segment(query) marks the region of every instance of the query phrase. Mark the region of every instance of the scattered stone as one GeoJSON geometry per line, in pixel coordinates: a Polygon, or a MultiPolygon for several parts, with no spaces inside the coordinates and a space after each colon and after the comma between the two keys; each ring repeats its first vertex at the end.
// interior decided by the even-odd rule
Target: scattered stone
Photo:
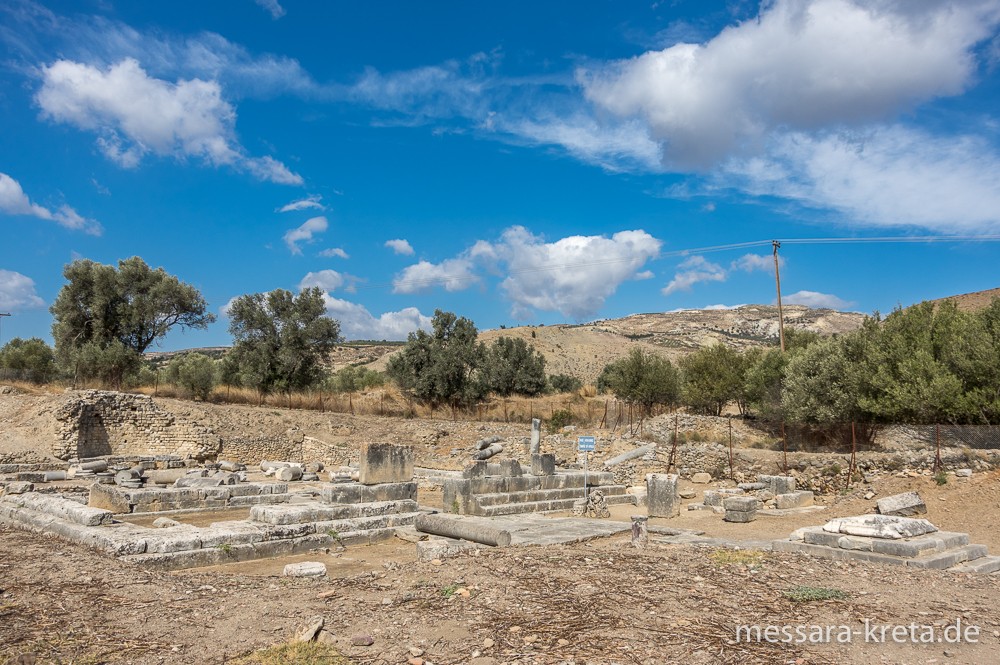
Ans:
{"type": "Polygon", "coordinates": [[[958,469],[955,473],[956,477],[963,478],[967,478],[972,476],[972,468],[964,468],[962,469],[958,469]]]}
{"type": "Polygon", "coordinates": [[[683,499],[690,499],[695,498],[697,494],[696,490],[690,488],[686,488],[678,492],[679,497],[683,499]]]}
{"type": "Polygon", "coordinates": [[[483,647],[487,649],[491,648],[495,645],[495,641],[489,638],[486,638],[483,642],[483,647]]]}
{"type": "Polygon", "coordinates": [[[364,634],[356,634],[351,637],[351,644],[354,646],[370,646],[374,644],[374,639],[370,635],[364,634]]]}
{"type": "Polygon", "coordinates": [[[691,482],[697,484],[707,484],[711,482],[712,478],[711,474],[704,472],[700,472],[692,475],[691,482]]]}
{"type": "Polygon", "coordinates": [[[424,650],[418,647],[410,647],[408,651],[411,656],[416,657],[420,657],[424,655],[424,650]]]}
{"type": "Polygon", "coordinates": [[[155,528],[168,528],[182,525],[181,522],[165,517],[158,517],[153,521],[152,526],[155,528]]]}
{"type": "Polygon", "coordinates": [[[296,577],[321,577],[327,575],[327,569],[325,564],[321,562],[304,562],[288,564],[283,568],[283,576],[296,577]]]}
{"type": "Polygon", "coordinates": [[[917,492],[907,492],[877,500],[877,509],[880,515],[907,517],[918,514],[926,514],[927,510],[926,504],[917,492]]]}
{"type": "Polygon", "coordinates": [[[840,518],[829,521],[823,526],[823,530],[829,533],[836,533],[884,539],[897,539],[908,538],[934,532],[939,530],[927,520],[885,515],[867,515],[861,516],[840,518]]]}
{"type": "Polygon", "coordinates": [[[319,615],[313,617],[302,627],[297,631],[294,640],[300,642],[310,642],[315,639],[324,626],[325,620],[323,616],[319,615]]]}

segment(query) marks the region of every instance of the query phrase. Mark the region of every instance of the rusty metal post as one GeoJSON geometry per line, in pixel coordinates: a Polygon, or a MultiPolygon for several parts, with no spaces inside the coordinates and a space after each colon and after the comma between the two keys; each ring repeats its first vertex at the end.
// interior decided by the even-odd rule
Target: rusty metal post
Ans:
{"type": "Polygon", "coordinates": [[[730,478],[735,481],[734,470],[733,440],[732,420],[731,416],[728,420],[729,440],[729,456],[730,478]]]}
{"type": "Polygon", "coordinates": [[[855,423],[853,420],[851,424],[852,442],[851,457],[848,477],[847,482],[847,489],[850,490],[856,467],[856,434],[855,423]]]}
{"type": "Polygon", "coordinates": [[[783,472],[787,475],[788,470],[787,459],[787,440],[785,430],[785,424],[782,418],[781,425],[782,444],[783,458],[783,472]]]}
{"type": "Polygon", "coordinates": [[[668,462],[668,466],[667,471],[669,473],[674,465],[675,461],[676,452],[678,444],[678,416],[675,415],[675,424],[673,440],[670,455],[668,462]]]}
{"type": "Polygon", "coordinates": [[[937,473],[942,469],[943,465],[941,457],[940,425],[941,424],[936,424],[935,429],[936,449],[934,465],[934,472],[937,473]]]}

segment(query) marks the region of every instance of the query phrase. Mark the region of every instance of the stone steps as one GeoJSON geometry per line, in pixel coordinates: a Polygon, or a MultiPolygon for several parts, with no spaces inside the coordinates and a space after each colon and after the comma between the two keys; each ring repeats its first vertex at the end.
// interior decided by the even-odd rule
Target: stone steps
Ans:
{"type": "Polygon", "coordinates": [[[967,561],[965,564],[956,566],[950,569],[951,572],[966,573],[992,573],[1000,571],[1000,556],[984,556],[975,560],[967,561]]]}
{"type": "MultiPolygon", "coordinates": [[[[572,509],[575,502],[583,497],[577,496],[572,498],[516,503],[506,503],[483,507],[477,515],[489,517],[510,515],[533,512],[559,511],[572,509]]],[[[609,505],[628,504],[634,504],[635,499],[634,495],[622,494],[620,495],[606,496],[609,505]]]]}
{"type": "MultiPolygon", "coordinates": [[[[882,551],[861,550],[830,544],[789,540],[773,541],[772,550],[782,552],[797,552],[820,558],[835,560],[852,560],[922,569],[941,570],[964,573],[992,573],[1000,570],[1000,557],[989,556],[987,546],[979,544],[968,544],[968,534],[938,532],[931,538],[914,539],[909,542],[902,540],[889,540],[881,542],[886,546],[882,551]],[[928,545],[930,540],[937,540],[937,549],[928,545]],[[886,553],[892,550],[899,553],[886,553]]],[[[826,534],[833,537],[837,534],[826,534]]]]}
{"type": "MultiPolygon", "coordinates": [[[[504,504],[539,502],[556,500],[584,498],[584,488],[550,489],[543,489],[505,493],[483,494],[473,496],[475,500],[482,508],[504,504]]],[[[589,489],[601,489],[607,497],[625,495],[626,487],[622,485],[612,485],[610,486],[590,487],[589,489]]]]}

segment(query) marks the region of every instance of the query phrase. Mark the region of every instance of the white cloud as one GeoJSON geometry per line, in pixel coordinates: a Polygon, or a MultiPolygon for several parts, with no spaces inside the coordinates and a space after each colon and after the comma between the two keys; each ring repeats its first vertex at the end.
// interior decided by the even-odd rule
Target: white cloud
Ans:
{"type": "Polygon", "coordinates": [[[474,274],[474,264],[469,258],[460,257],[445,260],[438,264],[434,264],[423,260],[404,269],[393,281],[393,293],[410,294],[428,290],[436,286],[441,286],[447,291],[451,292],[464,290],[480,279],[474,274]]]}
{"type": "Polygon", "coordinates": [[[344,285],[346,281],[344,275],[334,270],[327,269],[316,272],[308,272],[299,283],[299,289],[305,289],[314,287],[318,287],[329,293],[344,285]]]}
{"type": "Polygon", "coordinates": [[[328,258],[335,258],[349,259],[349,256],[347,252],[341,248],[329,248],[318,252],[318,256],[328,258]]]}
{"type": "Polygon", "coordinates": [[[84,218],[68,205],[62,205],[54,211],[33,202],[29,198],[24,192],[19,182],[5,173],[0,172],[0,212],[5,214],[30,216],[49,221],[53,221],[64,227],[75,230],[80,230],[93,235],[101,235],[102,227],[96,220],[84,218]]]}
{"type": "Polygon", "coordinates": [[[663,295],[669,295],[678,291],[690,291],[693,285],[701,282],[712,281],[721,282],[727,279],[728,273],[721,265],[707,261],[703,256],[691,256],[680,264],[678,270],[671,281],[661,291],[663,295]]]}
{"type": "MultiPolygon", "coordinates": [[[[746,272],[763,271],[767,271],[773,269],[773,256],[752,254],[746,254],[731,263],[731,269],[737,270],[742,270],[746,272]]],[[[784,258],[779,255],[779,266],[784,266],[784,258]]]]}
{"type": "Polygon", "coordinates": [[[782,135],[774,140],[766,156],[728,162],[718,184],[736,187],[758,196],[779,196],[810,207],[835,210],[856,223],[879,227],[899,227],[914,226],[950,233],[995,232],[1000,229],[1000,181],[994,175],[1000,171],[1000,154],[988,141],[972,136],[936,137],[921,131],[900,127],[879,127],[863,133],[832,133],[814,136],[799,133],[782,135]]]}
{"type": "Polygon", "coordinates": [[[971,83],[977,67],[973,49],[991,35],[1000,18],[1000,6],[987,0],[940,2],[861,2],[857,0],[779,0],[763,4],[759,16],[726,29],[704,44],[681,43],[628,60],[577,72],[587,98],[601,110],[624,119],[640,118],[647,124],[652,138],[662,143],[667,168],[707,168],[730,155],[745,151],[756,152],[762,139],[776,129],[806,130],[876,121],[936,97],[961,94],[971,83]]]}
{"type": "Polygon", "coordinates": [[[791,294],[782,296],[782,300],[783,304],[791,304],[802,305],[813,308],[825,308],[838,310],[842,310],[848,308],[854,304],[850,301],[846,301],[834,295],[811,291],[804,290],[791,294]]]}
{"type": "Polygon", "coordinates": [[[414,250],[409,242],[405,239],[391,239],[384,243],[385,246],[393,250],[395,254],[410,256],[414,254],[414,250]]]}
{"type": "Polygon", "coordinates": [[[285,15],[286,11],[279,3],[277,0],[255,0],[256,4],[270,13],[273,19],[277,20],[278,19],[285,15]]]}
{"type": "Polygon", "coordinates": [[[342,335],[347,339],[405,340],[408,334],[418,329],[430,330],[431,318],[422,314],[416,307],[409,307],[398,311],[382,313],[377,319],[363,305],[327,296],[325,298],[327,315],[340,322],[342,335]]]}
{"type": "Polygon", "coordinates": [[[326,217],[322,216],[317,216],[308,220],[300,226],[285,233],[283,238],[290,251],[294,254],[302,254],[299,243],[304,242],[308,243],[313,242],[314,236],[327,230],[328,226],[328,221],[326,217]]]}
{"type": "Polygon", "coordinates": [[[569,236],[553,242],[546,242],[523,227],[516,226],[506,230],[494,248],[497,255],[507,266],[508,277],[501,283],[501,288],[513,303],[515,316],[524,317],[530,309],[554,311],[579,320],[597,313],[608,297],[614,294],[622,283],[642,275],[641,270],[645,263],[658,255],[662,242],[642,230],[620,231],[609,238],[604,236],[569,236]]]}
{"type": "Polygon", "coordinates": [[[277,209],[276,212],[284,213],[308,209],[313,209],[324,210],[327,208],[321,202],[321,196],[317,195],[313,195],[293,201],[277,209]]]}
{"type": "Polygon", "coordinates": [[[21,310],[44,307],[45,303],[36,293],[34,280],[18,272],[0,269],[0,310],[21,310]]]}
{"type": "Polygon", "coordinates": [[[722,304],[715,304],[706,306],[702,309],[709,311],[721,311],[738,309],[738,308],[746,306],[745,304],[730,305],[722,304]]]}
{"type": "Polygon", "coordinates": [[[43,85],[35,96],[44,117],[98,133],[98,145],[108,158],[127,168],[135,167],[147,153],[180,158],[196,157],[213,166],[228,166],[249,172],[257,178],[283,184],[302,184],[302,179],[272,157],[249,157],[235,137],[236,110],[223,99],[219,82],[198,79],[179,80],[175,83],[149,76],[136,60],[128,58],[103,70],[87,64],[62,59],[42,69],[43,85]]]}

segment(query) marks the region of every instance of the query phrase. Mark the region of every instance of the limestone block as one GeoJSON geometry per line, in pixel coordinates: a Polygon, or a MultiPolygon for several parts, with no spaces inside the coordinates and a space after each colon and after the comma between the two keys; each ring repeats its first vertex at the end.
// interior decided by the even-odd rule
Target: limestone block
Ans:
{"type": "Polygon", "coordinates": [[[93,484],[91,488],[88,502],[88,506],[101,509],[108,510],[115,514],[127,513],[131,513],[131,505],[126,495],[114,485],[93,484]]]}
{"type": "Polygon", "coordinates": [[[923,500],[917,492],[908,492],[891,496],[877,500],[877,509],[880,514],[884,515],[906,517],[918,514],[926,514],[927,508],[923,500]]]}
{"type": "Polygon", "coordinates": [[[555,454],[531,454],[531,473],[535,476],[550,476],[555,474],[555,454]]]}
{"type": "Polygon", "coordinates": [[[11,482],[3,483],[4,493],[10,495],[16,495],[23,494],[27,492],[32,492],[34,489],[34,485],[28,482],[12,481],[11,482]]]}
{"type": "Polygon", "coordinates": [[[712,478],[711,474],[704,472],[694,473],[691,479],[691,482],[697,484],[706,484],[711,482],[712,478]]]}
{"type": "Polygon", "coordinates": [[[414,457],[413,448],[383,443],[372,443],[362,445],[359,480],[362,484],[369,485],[388,483],[410,482],[413,478],[414,457]]]}
{"type": "Polygon", "coordinates": [[[463,473],[463,478],[471,479],[474,478],[481,478],[486,477],[489,464],[484,460],[479,460],[473,462],[464,468],[463,473]]]}
{"type": "Polygon", "coordinates": [[[798,491],[785,494],[780,494],[775,497],[776,508],[781,509],[787,509],[804,507],[809,506],[814,504],[814,493],[810,491],[798,491]]]}
{"type": "Polygon", "coordinates": [[[775,495],[791,493],[796,490],[796,481],[794,477],[788,476],[779,476],[759,475],[758,482],[766,484],[768,489],[775,495]]]}
{"type": "Polygon", "coordinates": [[[283,570],[283,576],[296,577],[322,577],[327,575],[327,569],[325,564],[321,562],[303,562],[301,563],[295,563],[286,565],[283,570]]]}
{"type": "Polygon", "coordinates": [[[756,497],[748,496],[736,496],[723,499],[723,506],[727,512],[754,512],[760,508],[760,502],[756,497]]]}
{"type": "Polygon", "coordinates": [[[678,474],[648,474],[646,477],[648,513],[650,517],[673,517],[680,514],[680,501],[677,491],[677,486],[679,478],[678,474]]]}
{"type": "Polygon", "coordinates": [[[712,490],[706,490],[702,493],[704,494],[703,503],[707,506],[711,506],[722,507],[725,499],[736,496],[740,496],[744,494],[744,490],[737,488],[723,488],[712,490]]]}
{"type": "Polygon", "coordinates": [[[523,470],[517,459],[505,459],[500,461],[501,475],[505,477],[521,477],[523,474],[523,470]]]}
{"type": "Polygon", "coordinates": [[[823,530],[829,533],[835,533],[885,539],[898,539],[914,537],[938,531],[928,520],[894,516],[876,515],[863,515],[865,516],[848,517],[831,520],[823,526],[823,530]]]}
{"type": "Polygon", "coordinates": [[[735,523],[749,523],[756,520],[756,511],[732,511],[726,510],[724,516],[723,521],[735,523]]]}
{"type": "MultiPolygon", "coordinates": [[[[531,425],[531,433],[529,447],[529,453],[533,455],[540,453],[541,424],[541,420],[533,417],[531,425]]],[[[534,474],[538,476],[542,474],[534,474]]]]}

